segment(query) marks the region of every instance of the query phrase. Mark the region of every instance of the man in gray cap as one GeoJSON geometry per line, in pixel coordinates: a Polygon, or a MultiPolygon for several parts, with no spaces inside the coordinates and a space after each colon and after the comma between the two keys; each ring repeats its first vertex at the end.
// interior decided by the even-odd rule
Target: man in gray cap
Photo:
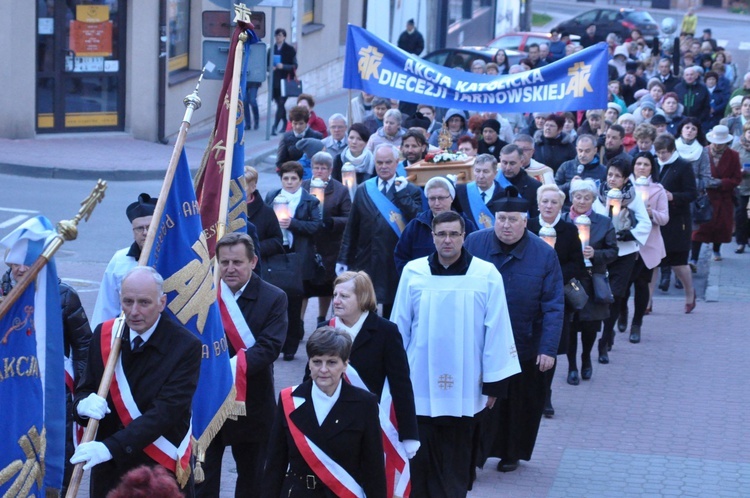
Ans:
{"type": "Polygon", "coordinates": [[[521,373],[507,380],[507,397],[501,397],[487,418],[486,426],[482,428],[480,457],[477,463],[480,467],[488,456],[499,457],[498,471],[505,472],[516,470],[519,460],[530,460],[535,444],[545,402],[546,392],[544,372],[552,368],[555,362],[563,323],[564,299],[562,274],[555,250],[526,228],[529,203],[511,186],[505,190],[505,195],[490,205],[495,217],[494,227],[472,233],[466,240],[464,247],[468,253],[492,263],[501,274],[505,283],[505,292],[521,373]]]}
{"type": "Polygon", "coordinates": [[[93,315],[90,323],[93,328],[107,320],[117,317],[121,313],[120,298],[120,292],[122,280],[129,270],[136,266],[140,257],[147,235],[157,201],[145,193],[141,193],[136,201],[130,204],[126,210],[126,214],[131,224],[134,241],[130,246],[117,251],[109,262],[102,279],[93,315]]]}

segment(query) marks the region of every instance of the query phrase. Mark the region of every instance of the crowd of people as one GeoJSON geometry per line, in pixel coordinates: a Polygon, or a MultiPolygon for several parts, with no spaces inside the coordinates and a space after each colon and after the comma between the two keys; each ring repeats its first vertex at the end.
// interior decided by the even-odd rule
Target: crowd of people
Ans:
{"type": "MultiPolygon", "coordinates": [[[[226,421],[202,459],[203,480],[179,480],[181,495],[216,497],[221,486],[221,460],[228,445],[237,465],[236,496],[393,496],[394,476],[410,466],[411,496],[465,497],[479,468],[491,457],[498,457],[497,471],[510,473],[531,459],[541,421],[554,415],[551,388],[559,355],[568,355],[567,385],[576,386],[592,378],[594,344],[599,365],[609,364],[617,330],[640,344],[657,285],[664,292],[673,284],[684,289],[686,315],[697,307],[693,281],[702,245],[708,242],[717,263],[734,233],[737,254],[747,249],[750,188],[750,72],[736,88],[737,70],[707,29],[699,41],[688,30],[682,33],[680,63],[634,31],[623,41],[588,30],[580,45],[607,41],[611,58],[607,108],[569,113],[502,114],[495,109],[479,113],[394,101],[361,92],[351,100],[349,113],[334,113],[325,121],[314,113],[315,97],[301,93],[287,115],[283,96],[273,91],[278,108],[273,129],[280,133],[277,160],[278,185],[258,185],[258,171],[246,166],[248,234],[227,233],[215,246],[220,280],[246,347],[228,341],[229,355],[246,363],[247,413],[226,421]],[[472,182],[458,182],[450,175],[432,177],[421,189],[408,179],[409,170],[441,152],[456,153],[455,160],[472,160],[472,182]],[[299,373],[300,384],[275,394],[274,361],[294,361],[306,335],[304,318],[310,298],[317,298],[317,324],[304,343],[307,360],[299,373]],[[280,288],[265,281],[259,269],[281,254],[294,254],[302,289],[280,288]]],[[[201,353],[198,341],[164,313],[166,299],[160,274],[137,265],[157,200],[144,193],[125,210],[133,232],[133,244],[116,252],[106,270],[92,317],[93,333],[73,291],[62,301],[73,321],[66,335],[76,384],[70,395],[70,419],[84,425],[91,419],[102,420],[96,441],[70,449],[71,460],[92,468],[91,496],[126,496],[113,488],[160,481],[175,494],[169,474],[141,469],[157,462],[149,450],[158,438],[178,447],[189,432],[191,396],[196,387],[201,353]],[[120,311],[126,316],[118,392],[124,391],[137,413],[124,411],[118,398],[96,394],[104,369],[103,354],[120,311]]],[[[486,74],[511,74],[539,67],[577,51],[566,33],[554,33],[550,45],[530,45],[528,57],[512,67],[501,49],[489,65],[477,60],[470,70],[486,74]]],[[[287,47],[284,30],[277,30],[274,51],[279,79],[296,68],[296,57],[287,47]]],[[[411,21],[400,43],[421,53],[420,35],[411,21]]],[[[12,264],[1,289],[7,293],[26,268],[12,264]]]]}

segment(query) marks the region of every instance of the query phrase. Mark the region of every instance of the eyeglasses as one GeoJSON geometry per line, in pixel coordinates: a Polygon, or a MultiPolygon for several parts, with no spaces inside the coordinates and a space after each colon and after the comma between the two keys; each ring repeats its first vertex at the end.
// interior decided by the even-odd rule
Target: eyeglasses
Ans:
{"type": "Polygon", "coordinates": [[[433,232],[433,236],[438,239],[445,240],[443,239],[449,238],[454,240],[462,237],[465,234],[462,232],[436,232],[438,233],[433,232]]]}
{"type": "Polygon", "coordinates": [[[145,233],[148,231],[149,227],[149,226],[145,225],[147,226],[141,226],[133,227],[133,232],[138,233],[145,233]]]}
{"type": "Polygon", "coordinates": [[[512,225],[518,224],[523,218],[519,216],[514,216],[496,215],[496,221],[500,224],[502,225],[506,223],[506,222],[512,225]]]}
{"type": "Polygon", "coordinates": [[[448,196],[432,196],[427,198],[428,200],[428,202],[441,202],[451,198],[448,196]]]}

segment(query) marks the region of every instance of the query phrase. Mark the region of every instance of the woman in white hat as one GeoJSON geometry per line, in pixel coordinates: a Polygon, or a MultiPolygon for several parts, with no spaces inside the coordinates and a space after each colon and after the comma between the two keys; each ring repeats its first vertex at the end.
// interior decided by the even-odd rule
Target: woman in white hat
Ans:
{"type": "Polygon", "coordinates": [[[701,225],[692,233],[692,263],[696,265],[702,243],[713,243],[713,261],[721,261],[720,244],[731,241],[734,221],[734,189],[742,182],[742,171],[738,153],[728,147],[734,139],[725,125],[716,125],[706,136],[710,145],[706,147],[708,151],[711,169],[711,176],[706,185],[707,192],[713,209],[712,220],[701,225]]]}

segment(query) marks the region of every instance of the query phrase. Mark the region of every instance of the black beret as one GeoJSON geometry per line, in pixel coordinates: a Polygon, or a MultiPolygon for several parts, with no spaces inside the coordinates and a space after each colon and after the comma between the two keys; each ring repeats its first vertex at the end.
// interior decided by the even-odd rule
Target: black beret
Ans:
{"type": "Polygon", "coordinates": [[[415,112],[413,115],[406,119],[404,124],[407,129],[414,127],[422,128],[428,130],[432,122],[427,118],[420,112],[415,112]]]}
{"type": "Polygon", "coordinates": [[[126,214],[130,222],[131,222],[137,218],[153,215],[157,201],[157,198],[151,198],[147,193],[141,193],[139,196],[137,201],[129,205],[126,210],[126,214]]]}
{"type": "Polygon", "coordinates": [[[528,212],[529,208],[529,202],[525,199],[519,196],[519,191],[513,186],[508,186],[505,190],[504,195],[491,203],[489,207],[491,212],[495,213],[498,212],[528,212]]]}
{"type": "Polygon", "coordinates": [[[485,128],[489,128],[493,129],[497,134],[498,132],[499,134],[501,125],[500,124],[496,119],[486,119],[482,124],[481,129],[484,130],[485,128]]]}

